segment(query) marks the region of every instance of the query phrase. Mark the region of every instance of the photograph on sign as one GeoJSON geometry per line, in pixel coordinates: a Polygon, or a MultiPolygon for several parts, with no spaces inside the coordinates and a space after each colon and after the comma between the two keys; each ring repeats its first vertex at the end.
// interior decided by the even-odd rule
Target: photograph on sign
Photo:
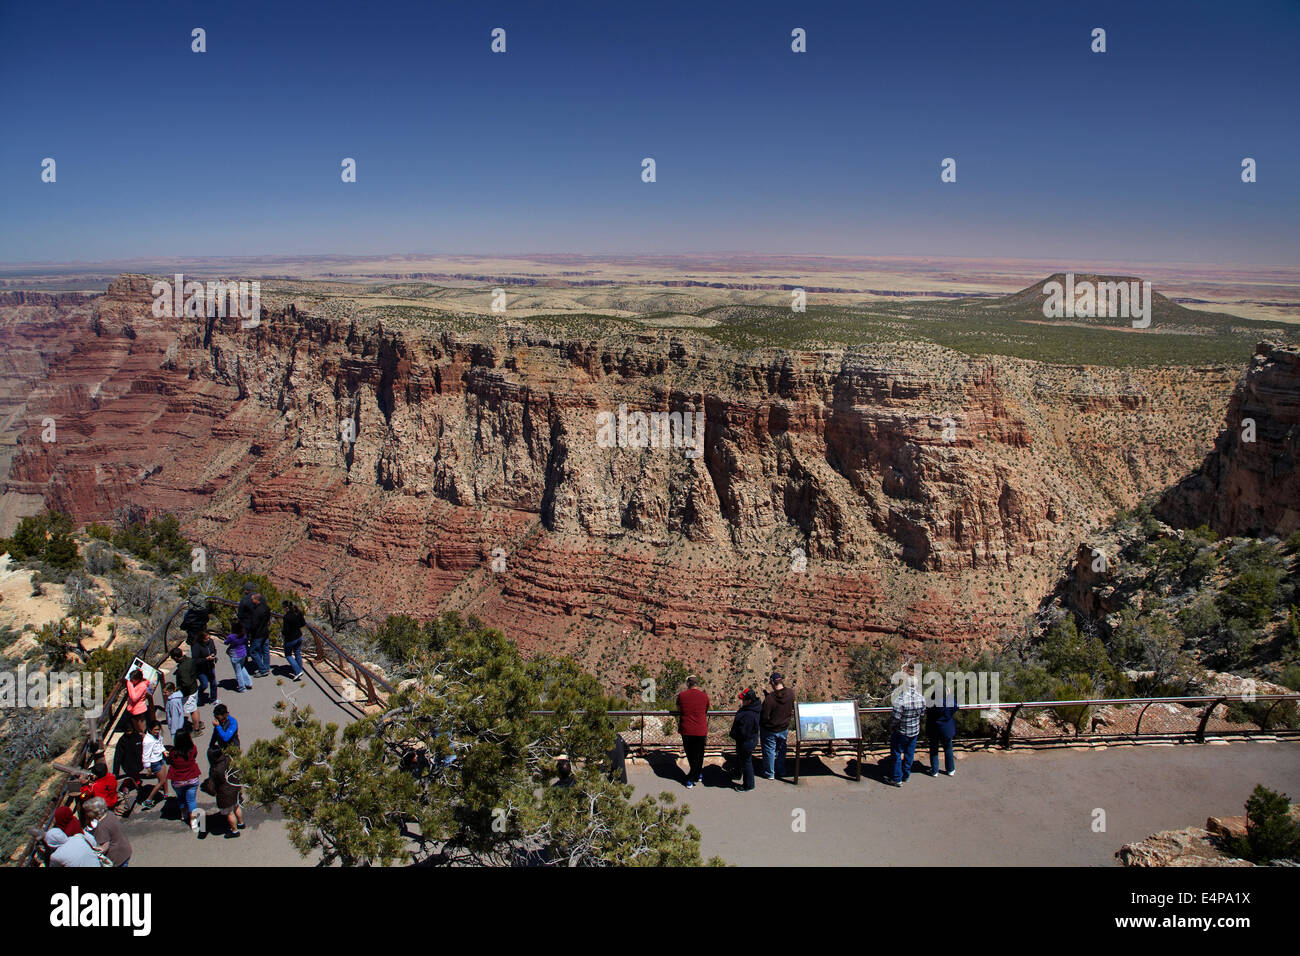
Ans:
{"type": "Polygon", "coordinates": [[[799,737],[803,740],[859,739],[860,735],[855,704],[853,700],[842,701],[797,703],[797,720],[799,737]]]}

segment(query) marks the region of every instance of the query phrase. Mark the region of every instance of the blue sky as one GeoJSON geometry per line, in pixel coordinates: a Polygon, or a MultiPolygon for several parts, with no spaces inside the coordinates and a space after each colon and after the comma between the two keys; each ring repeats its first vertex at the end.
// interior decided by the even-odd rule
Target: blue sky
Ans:
{"type": "Polygon", "coordinates": [[[1079,2],[1051,0],[908,3],[246,3],[21,4],[0,0],[0,211],[0,262],[77,261],[139,257],[470,252],[672,253],[719,250],[858,255],[1010,256],[1252,265],[1300,263],[1299,2],[1079,2]],[[790,52],[790,30],[798,25],[808,32],[808,54],[790,52]],[[490,30],[507,29],[507,54],[490,53],[490,30]],[[1244,156],[1258,160],[1258,183],[1239,181],[1244,156]],[[1090,31],[1107,29],[1108,53],[1090,53],[1090,31]],[[190,53],[190,30],[206,28],[208,52],[190,53]],[[940,183],[942,158],[957,159],[957,183],[940,183]],[[358,182],[340,182],[342,158],[357,159],[358,182]],[[640,162],[656,158],[658,182],[641,183],[640,162]],[[41,159],[57,161],[57,183],[40,182],[41,159]]]}

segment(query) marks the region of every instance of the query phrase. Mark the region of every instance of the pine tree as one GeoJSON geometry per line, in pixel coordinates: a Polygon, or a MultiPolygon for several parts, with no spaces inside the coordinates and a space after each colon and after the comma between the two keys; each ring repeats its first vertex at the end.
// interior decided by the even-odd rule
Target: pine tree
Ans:
{"type": "Polygon", "coordinates": [[[362,865],[416,862],[432,865],[699,865],[699,831],[684,822],[688,808],[674,806],[668,795],[631,802],[632,788],[607,780],[607,756],[617,729],[607,712],[611,703],[592,676],[582,672],[570,658],[540,657],[527,662],[501,631],[445,617],[434,631],[441,645],[416,652],[414,684],[390,699],[388,709],[343,728],[321,723],[309,710],[284,712],[276,717],[277,739],[254,743],[240,763],[252,799],[280,806],[287,818],[292,842],[304,854],[320,850],[324,864],[362,865]],[[573,787],[550,787],[560,753],[570,758],[576,776],[573,787]]]}

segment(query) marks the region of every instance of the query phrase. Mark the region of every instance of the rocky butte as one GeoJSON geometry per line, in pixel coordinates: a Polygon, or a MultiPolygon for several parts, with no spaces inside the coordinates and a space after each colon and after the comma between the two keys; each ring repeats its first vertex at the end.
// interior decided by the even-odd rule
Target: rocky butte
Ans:
{"type": "MultiPolygon", "coordinates": [[[[617,687],[636,661],[651,667],[671,655],[711,679],[749,679],[777,662],[809,689],[834,690],[855,647],[893,633],[929,652],[990,641],[1036,605],[1085,534],[1120,508],[1174,484],[1203,462],[1241,370],[1227,366],[1138,369],[1059,366],[911,343],[816,349],[733,349],[689,330],[651,329],[560,335],[517,322],[469,332],[450,322],[379,320],[324,307],[320,296],[264,288],[261,325],[244,331],[236,318],[153,317],[149,277],[125,275],[98,298],[0,293],[0,400],[7,431],[2,513],[7,523],[45,503],[83,520],[108,520],[125,504],[179,515],[190,538],[312,594],[336,576],[369,610],[430,616],[441,608],[471,612],[505,628],[525,649],[569,653],[617,687]],[[702,455],[690,458],[673,447],[600,447],[598,417],[621,407],[646,413],[703,413],[702,455]],[[46,418],[56,421],[56,441],[40,440],[46,418]]],[[[1250,522],[1254,490],[1270,467],[1264,458],[1210,469],[1205,480],[1232,490],[1220,522],[1250,522]]],[[[1277,400],[1276,387],[1257,369],[1233,405],[1277,400]]],[[[1294,431],[1265,438],[1294,449],[1294,431]]]]}

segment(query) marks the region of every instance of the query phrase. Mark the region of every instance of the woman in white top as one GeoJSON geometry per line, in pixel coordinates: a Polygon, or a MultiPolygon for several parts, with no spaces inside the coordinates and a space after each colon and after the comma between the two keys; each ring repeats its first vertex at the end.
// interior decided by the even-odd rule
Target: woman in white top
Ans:
{"type": "Polygon", "coordinates": [[[142,742],[142,777],[154,777],[157,781],[141,806],[143,810],[151,810],[155,804],[157,795],[165,792],[168,776],[168,767],[164,760],[164,748],[161,722],[156,718],[151,717],[147,724],[147,730],[142,742]]]}

